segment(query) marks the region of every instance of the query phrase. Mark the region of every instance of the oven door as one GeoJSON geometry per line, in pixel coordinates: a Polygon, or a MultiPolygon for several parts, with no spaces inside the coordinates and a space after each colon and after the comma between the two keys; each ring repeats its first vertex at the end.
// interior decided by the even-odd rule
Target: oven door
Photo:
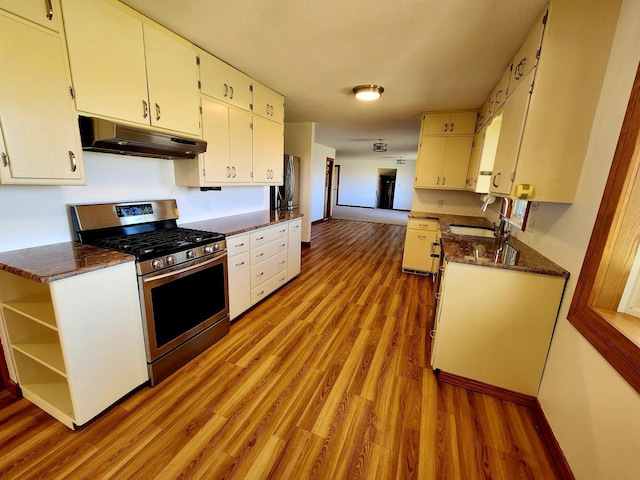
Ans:
{"type": "Polygon", "coordinates": [[[142,305],[143,324],[146,335],[147,358],[149,363],[153,362],[164,355],[228,316],[227,254],[225,252],[215,257],[196,261],[187,265],[182,265],[173,270],[139,277],[139,283],[142,305]]]}

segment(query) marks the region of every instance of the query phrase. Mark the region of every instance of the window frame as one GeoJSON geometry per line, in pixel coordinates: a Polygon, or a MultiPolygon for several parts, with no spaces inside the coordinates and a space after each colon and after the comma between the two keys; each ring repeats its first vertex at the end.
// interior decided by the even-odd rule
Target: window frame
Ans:
{"type": "MultiPolygon", "coordinates": [[[[640,189],[640,181],[637,176],[640,159],[640,71],[639,65],[634,82],[611,168],[583,264],[569,311],[568,320],[636,391],[640,394],[640,338],[632,332],[639,329],[640,319],[609,309],[599,307],[601,288],[603,284],[606,271],[612,263],[615,256],[621,257],[628,254],[621,248],[616,251],[617,232],[620,228],[620,222],[627,210],[637,206],[627,204],[626,200],[634,189],[640,189]]],[[[636,228],[640,235],[640,227],[636,228]]]]}

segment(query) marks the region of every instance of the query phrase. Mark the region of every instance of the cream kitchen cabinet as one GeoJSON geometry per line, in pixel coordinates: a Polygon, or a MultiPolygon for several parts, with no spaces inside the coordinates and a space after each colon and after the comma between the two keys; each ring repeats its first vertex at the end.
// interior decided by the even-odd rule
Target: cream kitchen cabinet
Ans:
{"type": "Polygon", "coordinates": [[[440,225],[438,220],[434,219],[424,219],[410,218],[407,225],[402,266],[403,271],[410,273],[415,273],[432,274],[436,273],[439,265],[440,245],[440,225]]]}
{"type": "Polygon", "coordinates": [[[0,66],[3,72],[0,76],[0,125],[4,139],[0,146],[0,183],[9,184],[66,185],[81,185],[86,184],[78,125],[70,90],[71,82],[63,37],[59,33],[42,29],[18,18],[0,12],[0,66]]]}
{"type": "Polygon", "coordinates": [[[272,185],[282,185],[283,181],[284,165],[283,161],[284,149],[284,124],[266,119],[254,114],[252,117],[253,123],[253,142],[252,146],[253,158],[253,172],[252,179],[253,183],[272,185]]]}
{"type": "Polygon", "coordinates": [[[290,280],[297,276],[301,271],[301,247],[302,223],[302,219],[300,218],[288,222],[288,253],[287,268],[288,280],[290,280]]]}
{"type": "Polygon", "coordinates": [[[287,223],[280,223],[273,226],[257,230],[250,234],[250,253],[251,277],[250,281],[251,291],[251,301],[252,305],[260,301],[288,281],[287,273],[288,229],[287,223]]]}
{"type": "Polygon", "coordinates": [[[203,51],[200,54],[200,85],[201,93],[207,95],[244,110],[250,111],[252,103],[252,82],[251,78],[209,54],[203,51]]]}
{"type": "Polygon", "coordinates": [[[57,32],[60,32],[60,9],[58,0],[0,0],[0,9],[7,11],[29,21],[57,32]]]}
{"type": "Polygon", "coordinates": [[[253,165],[251,113],[212,99],[201,96],[203,137],[207,142],[207,151],[193,160],[189,159],[174,161],[175,181],[177,185],[206,187],[210,186],[240,184],[249,185],[252,180],[251,176],[253,165]]]}
{"type": "Polygon", "coordinates": [[[501,117],[501,127],[495,153],[490,189],[491,193],[504,196],[509,196],[512,189],[520,146],[520,142],[524,129],[531,98],[531,87],[536,73],[533,68],[521,82],[521,86],[511,94],[501,109],[494,117],[501,117]]]}
{"type": "Polygon", "coordinates": [[[502,115],[497,115],[492,118],[488,124],[481,128],[480,132],[476,134],[472,151],[467,177],[466,189],[478,193],[488,193],[490,190],[490,183],[495,160],[496,152],[502,124],[502,115]]]}
{"type": "Polygon", "coordinates": [[[477,112],[434,112],[423,114],[421,129],[421,135],[474,135],[477,118],[477,112]]]}
{"type": "Polygon", "coordinates": [[[531,396],[537,395],[565,283],[565,277],[530,273],[505,269],[451,262],[445,262],[432,349],[431,363],[433,368],[498,387],[531,396]]]}
{"type": "Polygon", "coordinates": [[[259,82],[253,81],[252,85],[253,99],[253,110],[254,114],[281,124],[284,124],[284,97],[276,92],[261,84],[259,82]]]}
{"type": "Polygon", "coordinates": [[[547,13],[545,11],[540,20],[535,23],[529,32],[524,42],[516,54],[513,61],[510,73],[509,88],[514,91],[522,84],[527,84],[523,81],[531,70],[537,66],[541,53],[541,48],[544,30],[547,22],[547,13]]]}
{"type": "Polygon", "coordinates": [[[250,287],[251,277],[249,253],[249,233],[227,237],[228,271],[229,297],[229,312],[230,320],[234,320],[242,313],[251,307],[251,294],[250,287]]]}
{"type": "Polygon", "coordinates": [[[148,381],[142,325],[134,262],[130,262],[42,284],[5,271],[0,271],[0,310],[14,374],[24,397],[66,425],[71,428],[84,424],[134,389],[148,381]]]}
{"type": "Polygon", "coordinates": [[[452,190],[460,190],[465,188],[467,174],[473,142],[473,135],[457,136],[439,136],[423,135],[420,140],[416,170],[415,188],[443,189],[452,190]]]}
{"type": "Polygon", "coordinates": [[[170,33],[153,25],[131,9],[110,0],[62,0],[64,26],[66,34],[77,110],[85,114],[95,115],[179,132],[201,137],[200,123],[197,55],[194,47],[170,33]]]}

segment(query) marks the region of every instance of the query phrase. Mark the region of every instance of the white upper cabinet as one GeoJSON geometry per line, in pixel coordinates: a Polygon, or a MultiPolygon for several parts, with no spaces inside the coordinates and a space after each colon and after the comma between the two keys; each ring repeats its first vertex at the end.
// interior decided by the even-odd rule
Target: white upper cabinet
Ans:
{"type": "Polygon", "coordinates": [[[284,165],[283,157],[284,153],[284,128],[283,124],[268,120],[254,114],[253,117],[253,183],[282,185],[283,181],[284,165]]]}
{"type": "Polygon", "coordinates": [[[423,114],[421,133],[423,135],[473,135],[475,132],[477,112],[442,112],[438,113],[423,114]]]}
{"type": "Polygon", "coordinates": [[[8,184],[45,184],[64,185],[85,183],[82,155],[77,120],[70,91],[70,81],[63,38],[55,32],[49,32],[16,19],[0,14],[0,69],[3,73],[0,77],[0,124],[4,140],[1,144],[0,182],[8,184]]]}
{"type": "Polygon", "coordinates": [[[145,23],[143,27],[149,101],[151,124],[166,129],[188,133],[195,135],[200,135],[199,93],[197,88],[198,82],[198,71],[197,56],[195,50],[158,29],[145,23]]]}
{"type": "Polygon", "coordinates": [[[0,0],[0,9],[7,11],[32,22],[39,25],[57,32],[60,32],[60,10],[58,0],[0,0]]]}
{"type": "Polygon", "coordinates": [[[218,59],[205,52],[200,52],[200,77],[201,93],[212,97],[247,111],[251,109],[252,98],[251,89],[251,78],[218,59]]]}
{"type": "Polygon", "coordinates": [[[81,112],[146,125],[151,125],[200,137],[197,55],[194,50],[170,35],[150,25],[116,5],[103,0],[62,0],[62,7],[77,109],[81,112]]]}
{"type": "Polygon", "coordinates": [[[532,69],[537,66],[538,61],[541,54],[541,46],[544,29],[547,17],[546,12],[541,19],[537,21],[529,32],[524,42],[514,58],[512,66],[509,84],[511,91],[515,91],[532,69]]]}
{"type": "Polygon", "coordinates": [[[281,124],[284,123],[284,97],[281,95],[266,87],[258,82],[254,81],[252,85],[253,95],[253,113],[262,117],[267,118],[281,124]]]}

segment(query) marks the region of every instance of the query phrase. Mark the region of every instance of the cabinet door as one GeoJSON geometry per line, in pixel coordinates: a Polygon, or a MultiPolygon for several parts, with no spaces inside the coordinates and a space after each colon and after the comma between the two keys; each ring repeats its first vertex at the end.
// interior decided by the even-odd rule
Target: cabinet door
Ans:
{"type": "Polygon", "coordinates": [[[526,84],[525,79],[527,76],[537,64],[546,20],[546,11],[545,14],[532,28],[529,32],[523,44],[514,58],[512,72],[511,70],[510,88],[512,92],[516,90],[520,84],[526,84]]]}
{"type": "Polygon", "coordinates": [[[249,111],[251,107],[252,98],[251,85],[251,79],[246,75],[228,66],[227,72],[227,76],[229,84],[229,96],[228,100],[230,104],[244,110],[249,111]]]}
{"type": "Polygon", "coordinates": [[[529,89],[526,85],[531,85],[535,72],[534,68],[526,78],[526,84],[512,93],[505,103],[502,112],[498,112],[496,116],[502,114],[502,124],[497,145],[490,189],[491,193],[510,195],[513,182],[512,177],[515,171],[525,122],[531,95],[529,89]]]}
{"type": "Polygon", "coordinates": [[[432,246],[437,238],[437,231],[433,231],[413,229],[407,229],[406,233],[403,258],[402,267],[403,269],[421,272],[433,273],[434,269],[434,260],[431,256],[432,246]]]}
{"type": "Polygon", "coordinates": [[[450,114],[448,111],[443,113],[431,113],[423,115],[421,135],[443,135],[448,133],[450,114]]]}
{"type": "Polygon", "coordinates": [[[205,53],[200,55],[200,71],[201,93],[228,103],[229,91],[229,87],[227,81],[227,65],[220,60],[208,54],[205,53]]]}
{"type": "Polygon", "coordinates": [[[247,251],[228,258],[229,307],[229,314],[231,321],[248,309],[251,305],[249,252],[247,251]]]}
{"type": "Polygon", "coordinates": [[[8,11],[16,15],[46,28],[59,32],[60,28],[60,12],[58,4],[56,0],[0,0],[0,9],[8,11]]]}
{"type": "Polygon", "coordinates": [[[63,42],[59,35],[41,30],[16,20],[0,15],[0,68],[3,73],[0,77],[0,124],[4,136],[5,148],[0,170],[2,183],[45,184],[84,184],[84,173],[77,120],[69,90],[70,85],[63,42]]]}
{"type": "Polygon", "coordinates": [[[435,188],[440,186],[441,180],[442,165],[445,155],[447,143],[447,137],[441,136],[423,136],[420,144],[416,169],[416,178],[415,187],[420,188],[435,188]]]}
{"type": "Polygon", "coordinates": [[[280,123],[284,123],[284,96],[272,91],[270,94],[270,104],[272,107],[272,114],[271,119],[276,122],[280,123]]]}
{"type": "Polygon", "coordinates": [[[475,132],[477,117],[477,112],[452,112],[450,116],[447,133],[451,135],[473,135],[475,132]]]}
{"type": "Polygon", "coordinates": [[[473,137],[466,136],[464,137],[449,137],[446,141],[446,150],[441,174],[440,187],[448,189],[465,189],[466,177],[468,169],[473,141],[473,137]]]}
{"type": "Polygon", "coordinates": [[[252,117],[249,111],[237,109],[233,107],[229,107],[229,147],[231,167],[231,178],[234,183],[250,183],[253,162],[252,141],[253,143],[251,124],[252,117]]]}
{"type": "Polygon", "coordinates": [[[221,103],[206,98],[202,98],[203,137],[207,142],[207,151],[203,154],[204,159],[205,179],[206,183],[225,183],[231,181],[231,167],[229,149],[229,132],[228,107],[221,103]]]}
{"type": "Polygon", "coordinates": [[[467,190],[476,192],[476,188],[478,179],[479,169],[485,130],[483,127],[475,136],[473,140],[473,144],[466,178],[465,189],[467,190]]]}
{"type": "Polygon", "coordinates": [[[253,114],[253,183],[276,184],[282,185],[283,179],[283,163],[282,159],[284,154],[283,139],[283,125],[263,118],[253,114]]]}
{"type": "Polygon", "coordinates": [[[257,82],[253,82],[252,86],[253,94],[252,93],[253,101],[253,113],[262,117],[270,119],[271,118],[270,97],[270,90],[263,85],[257,82]]]}
{"type": "Polygon", "coordinates": [[[103,0],[63,0],[62,7],[74,89],[76,106],[79,111],[149,125],[147,87],[142,22],[103,0]]]}
{"type": "Polygon", "coordinates": [[[301,243],[302,219],[300,218],[294,220],[289,223],[288,236],[288,251],[287,272],[289,280],[293,278],[299,274],[301,270],[301,243]]]}
{"type": "Polygon", "coordinates": [[[160,127],[193,135],[200,136],[200,125],[198,81],[198,66],[195,51],[161,31],[150,25],[144,23],[144,42],[149,95],[151,124],[160,127]]]}

